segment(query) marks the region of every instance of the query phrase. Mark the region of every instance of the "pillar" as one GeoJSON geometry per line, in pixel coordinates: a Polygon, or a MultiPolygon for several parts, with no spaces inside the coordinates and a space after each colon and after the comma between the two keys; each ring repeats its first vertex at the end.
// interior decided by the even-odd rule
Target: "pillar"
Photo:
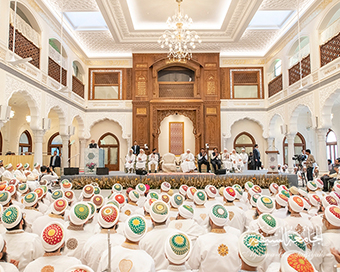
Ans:
{"type": "Polygon", "coordinates": [[[41,166],[43,163],[43,138],[45,131],[43,130],[33,130],[34,140],[34,163],[39,163],[41,166]]]}
{"type": "Polygon", "coordinates": [[[69,163],[69,143],[70,135],[61,135],[63,147],[62,148],[62,153],[61,162],[62,168],[68,167],[69,163]]]}
{"type": "Polygon", "coordinates": [[[294,167],[294,160],[293,162],[292,158],[295,154],[294,153],[294,139],[296,134],[287,134],[286,137],[288,144],[288,171],[289,173],[293,173],[294,167]]]}
{"type": "MultiPolygon", "coordinates": [[[[274,145],[274,137],[268,137],[267,140],[267,149],[265,150],[270,151],[276,150],[276,149],[274,145]]],[[[265,168],[268,168],[269,166],[268,155],[266,154],[263,155],[266,156],[265,161],[264,159],[265,163],[265,168]]]]}
{"type": "Polygon", "coordinates": [[[329,130],[325,128],[321,128],[316,130],[317,134],[317,156],[315,156],[315,160],[316,160],[319,167],[319,171],[321,175],[327,173],[328,173],[327,157],[327,153],[326,136],[328,131],[329,130]]]}
{"type": "Polygon", "coordinates": [[[86,140],[84,139],[80,139],[80,143],[79,147],[80,145],[79,152],[79,168],[80,170],[84,170],[84,157],[86,145],[86,140]]]}

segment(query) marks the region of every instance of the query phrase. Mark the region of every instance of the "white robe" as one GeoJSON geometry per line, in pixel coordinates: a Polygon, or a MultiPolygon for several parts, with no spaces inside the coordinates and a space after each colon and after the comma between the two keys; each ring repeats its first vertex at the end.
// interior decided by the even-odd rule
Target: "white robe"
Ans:
{"type": "Polygon", "coordinates": [[[194,219],[199,225],[203,227],[207,230],[208,230],[209,226],[209,209],[207,208],[203,205],[204,206],[195,206],[194,209],[194,219]]]}
{"type": "Polygon", "coordinates": [[[2,167],[0,167],[0,178],[2,176],[5,171],[5,169],[2,165],[2,167]]]}
{"type": "MultiPolygon", "coordinates": [[[[117,272],[126,271],[119,268],[122,267],[128,267],[131,269],[125,270],[131,272],[155,272],[155,264],[153,259],[143,250],[135,249],[131,249],[120,246],[114,246],[111,251],[111,272],[117,272]]],[[[97,271],[104,271],[108,266],[108,249],[102,255],[97,271]]]]}
{"type": "Polygon", "coordinates": [[[243,210],[238,207],[234,205],[229,205],[231,206],[225,205],[225,207],[229,213],[229,220],[231,221],[228,221],[227,225],[235,228],[240,230],[242,234],[245,229],[246,220],[245,213],[243,210]]]}
{"type": "Polygon", "coordinates": [[[25,206],[25,209],[23,211],[26,215],[25,219],[27,224],[26,231],[29,232],[33,232],[32,230],[32,226],[35,220],[38,218],[43,216],[43,213],[42,213],[35,209],[27,208],[25,206]]]}
{"type": "Polygon", "coordinates": [[[14,172],[13,171],[5,170],[2,175],[2,181],[9,181],[13,179],[14,179],[14,174],[13,174],[14,172]]]}
{"type": "Polygon", "coordinates": [[[27,177],[25,175],[23,171],[19,170],[15,170],[13,174],[16,179],[20,182],[25,182],[27,181],[27,177]]]}
{"type": "Polygon", "coordinates": [[[125,158],[125,167],[127,170],[134,169],[134,165],[136,160],[136,158],[135,154],[129,155],[131,154],[127,154],[125,158]]]}
{"type": "Polygon", "coordinates": [[[74,230],[66,229],[65,242],[65,255],[79,259],[81,258],[81,254],[84,246],[89,237],[93,234],[89,232],[84,230],[74,230]]]}
{"type": "Polygon", "coordinates": [[[236,153],[235,154],[231,153],[230,158],[232,162],[232,167],[236,170],[241,171],[242,167],[242,159],[240,155],[236,153]]]}
{"type": "Polygon", "coordinates": [[[195,159],[193,154],[191,153],[185,153],[180,156],[181,163],[181,168],[184,173],[186,173],[192,171],[196,168],[195,163],[195,159]]]}
{"type": "Polygon", "coordinates": [[[191,219],[181,219],[179,220],[175,220],[170,222],[168,226],[168,228],[169,228],[181,231],[187,234],[191,240],[193,245],[194,245],[198,237],[207,233],[206,229],[198,224],[195,220],[191,219]]]}
{"type": "Polygon", "coordinates": [[[309,238],[309,236],[312,232],[313,230],[313,226],[311,221],[306,218],[302,215],[302,217],[295,217],[291,215],[284,219],[283,218],[283,222],[285,229],[285,231],[292,230],[296,231],[296,227],[299,225],[301,225],[303,227],[303,231],[300,235],[306,238],[309,238]]]}
{"type": "Polygon", "coordinates": [[[186,272],[190,272],[193,270],[186,269],[188,268],[184,265],[170,265],[166,268],[168,269],[157,271],[160,272],[164,272],[179,271],[186,272]]]}
{"type": "Polygon", "coordinates": [[[6,242],[7,251],[8,255],[8,259],[13,259],[19,261],[19,266],[18,268],[20,272],[22,272],[27,265],[34,260],[40,257],[44,254],[44,250],[41,242],[40,237],[35,234],[26,232],[22,230],[15,230],[11,231],[7,231],[3,236],[3,237],[6,242]]]}
{"type": "Polygon", "coordinates": [[[210,232],[198,238],[193,249],[190,257],[188,262],[192,270],[196,269],[201,272],[214,271],[219,271],[238,272],[241,266],[241,262],[238,253],[238,238],[236,235],[229,233],[216,233],[210,232]]]}
{"type": "Polygon", "coordinates": [[[155,267],[157,271],[162,269],[166,269],[168,266],[168,261],[165,257],[165,250],[164,246],[169,236],[174,234],[177,232],[173,229],[170,229],[165,226],[167,225],[159,225],[161,226],[156,226],[149,232],[143,237],[139,244],[140,248],[140,249],[144,250],[154,259],[155,263],[155,267]]]}
{"type": "Polygon", "coordinates": [[[243,163],[242,167],[244,169],[242,170],[247,170],[248,166],[248,154],[246,152],[242,152],[238,155],[240,156],[243,163]]]}
{"type": "Polygon", "coordinates": [[[147,155],[145,154],[141,154],[141,153],[137,156],[136,161],[136,169],[145,169],[146,167],[147,155]]]}
{"type": "Polygon", "coordinates": [[[157,172],[158,166],[158,164],[159,158],[157,154],[153,154],[153,153],[149,155],[149,159],[148,168],[150,172],[151,170],[151,165],[155,165],[155,169],[157,172]]]}
{"type": "Polygon", "coordinates": [[[133,205],[129,203],[127,203],[121,208],[121,212],[119,216],[119,221],[124,222],[125,222],[128,217],[132,215],[138,214],[139,215],[144,216],[144,212],[143,208],[141,208],[137,205],[133,205]]]}
{"type": "Polygon", "coordinates": [[[46,215],[39,217],[33,222],[32,227],[32,232],[40,236],[44,228],[52,222],[57,222],[65,226],[65,221],[62,217],[57,215],[49,214],[50,215],[46,215]]]}
{"type": "Polygon", "coordinates": [[[43,268],[47,266],[51,266],[53,267],[55,272],[61,271],[59,272],[65,271],[69,268],[75,265],[81,265],[82,263],[77,258],[65,256],[63,255],[55,256],[47,256],[41,257],[32,262],[25,268],[24,272],[38,272],[43,271],[43,268]]]}
{"type": "MultiPolygon", "coordinates": [[[[107,230],[102,230],[102,232],[92,236],[88,239],[83,248],[82,254],[80,259],[82,263],[90,267],[95,271],[97,271],[102,254],[108,249],[108,237],[107,230]]],[[[114,230],[110,230],[110,241],[112,247],[120,245],[124,243],[125,237],[117,233],[116,234],[114,230]]]]}
{"type": "Polygon", "coordinates": [[[14,265],[10,263],[2,262],[0,262],[0,267],[2,267],[3,268],[5,272],[17,272],[19,271],[17,267],[14,265]]]}
{"type": "Polygon", "coordinates": [[[223,167],[228,170],[230,170],[232,167],[232,162],[230,158],[230,155],[227,151],[227,153],[223,152],[221,156],[222,158],[223,167]]]}

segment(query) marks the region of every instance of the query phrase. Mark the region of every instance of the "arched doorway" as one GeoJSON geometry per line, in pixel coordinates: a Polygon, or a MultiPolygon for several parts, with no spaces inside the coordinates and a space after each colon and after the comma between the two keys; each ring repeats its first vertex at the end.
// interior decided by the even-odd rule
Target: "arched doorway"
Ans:
{"type": "Polygon", "coordinates": [[[51,155],[55,152],[53,151],[57,151],[57,153],[59,156],[62,149],[62,139],[58,132],[56,133],[54,133],[50,138],[48,142],[48,147],[47,154],[49,155],[51,155]]]}
{"type": "Polygon", "coordinates": [[[114,134],[110,133],[105,133],[100,137],[99,142],[99,147],[103,149],[104,149],[105,154],[104,161],[105,167],[106,167],[111,171],[118,171],[119,169],[119,141],[117,137],[114,134]]]}
{"type": "Polygon", "coordinates": [[[329,130],[327,134],[326,140],[327,150],[327,159],[330,159],[334,164],[335,160],[338,156],[337,138],[333,130],[329,130]]]}
{"type": "Polygon", "coordinates": [[[26,129],[21,135],[19,141],[19,154],[17,155],[22,155],[31,154],[32,150],[32,139],[30,134],[26,129]]]}
{"type": "MultiPolygon", "coordinates": [[[[306,145],[305,140],[302,134],[298,133],[295,135],[294,142],[294,155],[297,154],[301,154],[301,151],[305,149],[306,149],[306,145]]],[[[286,136],[283,141],[283,148],[284,160],[284,164],[288,164],[288,161],[293,158],[288,158],[288,142],[286,136]]]]}
{"type": "Polygon", "coordinates": [[[255,145],[255,141],[254,137],[250,134],[246,132],[242,132],[235,137],[234,144],[234,149],[235,149],[237,153],[241,153],[242,148],[246,148],[245,149],[248,154],[253,151],[254,145],[255,145]]]}

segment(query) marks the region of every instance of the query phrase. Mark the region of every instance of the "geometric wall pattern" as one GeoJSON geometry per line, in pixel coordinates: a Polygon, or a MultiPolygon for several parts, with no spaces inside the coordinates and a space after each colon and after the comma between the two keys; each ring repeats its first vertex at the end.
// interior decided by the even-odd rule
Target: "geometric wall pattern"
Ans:
{"type": "Polygon", "coordinates": [[[269,82],[268,87],[269,97],[270,97],[279,92],[283,90],[282,74],[276,77],[272,80],[269,82]]]}
{"type": "Polygon", "coordinates": [[[324,44],[320,46],[321,63],[321,67],[327,64],[340,57],[340,32],[339,34],[332,38],[331,40],[324,44]]]}
{"type": "Polygon", "coordinates": [[[184,153],[184,122],[170,122],[169,125],[169,139],[170,143],[169,152],[176,155],[180,155],[184,153]]]}
{"type": "MultiPolygon", "coordinates": [[[[291,85],[300,80],[301,76],[300,75],[300,62],[299,62],[289,69],[289,85],[291,85]]],[[[301,66],[302,78],[303,78],[310,74],[311,72],[310,59],[310,55],[309,55],[304,58],[303,58],[301,62],[301,66]]]]}
{"type": "MultiPolygon", "coordinates": [[[[60,82],[60,65],[53,60],[53,59],[49,57],[48,61],[48,75],[58,82],[60,82]]],[[[62,70],[62,83],[65,87],[67,84],[67,69],[66,71],[63,67],[62,70]]]]}

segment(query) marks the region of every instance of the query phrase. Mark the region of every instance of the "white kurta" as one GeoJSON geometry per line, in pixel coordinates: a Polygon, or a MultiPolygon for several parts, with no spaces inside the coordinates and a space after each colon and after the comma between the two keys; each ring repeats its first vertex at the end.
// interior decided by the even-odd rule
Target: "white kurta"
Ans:
{"type": "Polygon", "coordinates": [[[245,229],[246,220],[245,213],[243,210],[236,206],[232,205],[231,206],[227,205],[225,207],[229,213],[229,220],[230,220],[227,224],[227,225],[235,228],[240,230],[241,232],[242,233],[245,229]]]}
{"type": "Polygon", "coordinates": [[[169,223],[168,228],[169,228],[181,231],[187,234],[192,241],[193,245],[194,245],[198,237],[207,233],[206,229],[198,224],[195,220],[191,219],[182,219],[180,220],[176,220],[172,221],[169,223]]]}
{"type": "Polygon", "coordinates": [[[137,205],[133,205],[129,203],[127,203],[121,208],[121,212],[119,216],[119,221],[124,222],[125,222],[128,217],[132,215],[138,214],[139,215],[144,216],[144,212],[143,208],[141,208],[136,204],[137,205]]]}
{"type": "Polygon", "coordinates": [[[25,182],[27,181],[27,177],[25,175],[23,171],[19,170],[15,170],[13,174],[15,178],[21,182],[25,182]]]}
{"type": "Polygon", "coordinates": [[[238,237],[230,233],[215,233],[211,232],[199,237],[196,242],[191,255],[188,262],[192,270],[196,269],[201,272],[214,271],[219,271],[238,272],[241,266],[241,262],[238,255],[238,237]]]}
{"type": "MultiPolygon", "coordinates": [[[[100,261],[102,255],[108,248],[108,237],[107,230],[102,230],[102,232],[91,236],[85,244],[83,248],[82,254],[80,259],[82,263],[90,267],[97,272],[100,261]]],[[[110,230],[110,241],[112,247],[120,245],[124,243],[125,237],[119,234],[115,233],[115,230],[110,230]]]]}
{"type": "Polygon", "coordinates": [[[69,268],[75,265],[82,265],[81,261],[76,258],[62,255],[58,255],[56,256],[51,256],[41,257],[36,260],[32,262],[25,268],[24,272],[37,272],[44,271],[43,268],[47,266],[51,266],[53,267],[55,272],[61,271],[59,272],[65,271],[69,268]]]}
{"type": "Polygon", "coordinates": [[[288,216],[287,212],[287,208],[285,206],[284,208],[276,209],[272,212],[272,216],[276,217],[274,218],[284,219],[288,216]]]}
{"type": "Polygon", "coordinates": [[[27,224],[26,231],[28,232],[32,232],[32,226],[35,220],[38,218],[43,216],[43,213],[42,213],[35,209],[25,208],[23,211],[26,215],[25,219],[27,224]]]}
{"type": "Polygon", "coordinates": [[[180,156],[181,163],[181,168],[184,173],[192,171],[196,168],[195,163],[195,159],[193,154],[191,153],[185,153],[180,156]]]}
{"type": "Polygon", "coordinates": [[[286,231],[291,230],[297,231],[296,230],[297,226],[300,225],[303,227],[303,231],[301,234],[303,237],[308,238],[310,237],[308,236],[312,233],[313,229],[313,226],[311,222],[311,221],[306,218],[302,217],[295,217],[291,215],[284,219],[283,218],[283,223],[286,231]]]}
{"type": "Polygon", "coordinates": [[[145,169],[146,167],[147,155],[145,154],[141,154],[141,153],[137,156],[136,161],[136,169],[145,169]]]}
{"type": "Polygon", "coordinates": [[[35,234],[29,233],[22,230],[15,230],[11,231],[7,231],[3,236],[3,237],[6,242],[8,257],[10,259],[19,260],[19,266],[18,268],[20,272],[22,272],[27,265],[34,260],[40,257],[44,254],[44,250],[41,242],[40,237],[35,234]]]}
{"type": "Polygon", "coordinates": [[[151,170],[151,166],[154,165],[155,165],[155,169],[157,172],[159,158],[157,154],[153,154],[153,153],[149,155],[149,159],[148,168],[150,172],[151,170]]]}
{"type": "Polygon", "coordinates": [[[13,171],[5,170],[2,176],[2,180],[5,181],[9,181],[13,179],[14,179],[13,171]]]}
{"type": "Polygon", "coordinates": [[[209,226],[209,209],[207,208],[203,205],[204,206],[195,206],[194,209],[194,219],[199,225],[203,227],[207,230],[208,230],[209,226]]]}
{"type": "Polygon", "coordinates": [[[17,267],[14,265],[10,263],[2,262],[0,262],[0,267],[2,267],[3,268],[5,272],[17,272],[19,271],[17,267]]]}
{"type": "Polygon", "coordinates": [[[5,171],[5,168],[3,166],[1,167],[0,168],[0,178],[5,171]]]}
{"type": "Polygon", "coordinates": [[[275,236],[264,237],[265,242],[266,240],[267,248],[267,252],[265,260],[262,262],[260,266],[258,266],[258,272],[266,272],[269,266],[274,262],[280,262],[280,256],[279,252],[280,246],[279,242],[278,237],[274,235],[275,236]]]}
{"type": "Polygon", "coordinates": [[[191,272],[192,270],[187,269],[185,265],[170,265],[166,268],[168,269],[157,271],[160,272],[165,272],[178,271],[187,272],[191,272]]]}
{"type": "Polygon", "coordinates": [[[222,159],[223,167],[228,170],[230,170],[232,167],[232,162],[230,158],[230,154],[227,152],[228,153],[223,152],[221,158],[222,156],[222,159]]]}
{"type": "Polygon", "coordinates": [[[143,239],[139,242],[140,249],[144,250],[152,257],[155,262],[155,266],[157,271],[162,269],[166,269],[169,265],[168,261],[165,257],[165,249],[164,247],[165,243],[169,236],[174,234],[177,232],[173,229],[168,229],[165,224],[160,226],[156,226],[149,232],[145,235],[143,239]]]}
{"type": "Polygon", "coordinates": [[[66,230],[65,245],[65,255],[79,259],[81,258],[81,254],[84,246],[89,237],[93,234],[84,230],[72,230],[68,229],[66,230]]]}
{"type": "Polygon", "coordinates": [[[241,158],[243,164],[242,166],[243,170],[247,170],[248,166],[248,154],[245,152],[241,152],[239,155],[241,158]]]}
{"type": "MultiPolygon", "coordinates": [[[[132,249],[127,248],[120,246],[114,246],[111,251],[111,266],[112,272],[119,272],[123,271],[136,272],[155,272],[155,265],[154,261],[149,254],[147,254],[144,250],[132,249]],[[125,270],[122,269],[125,268],[125,270]]],[[[108,249],[102,255],[97,271],[104,271],[108,266],[108,249]]]]}
{"type": "Polygon", "coordinates": [[[52,222],[58,222],[63,225],[65,225],[65,221],[61,216],[53,215],[45,215],[40,217],[39,217],[33,222],[32,227],[32,232],[40,236],[43,230],[46,226],[52,222]]]}
{"type": "Polygon", "coordinates": [[[134,169],[134,165],[136,160],[136,158],[135,154],[129,155],[128,153],[125,158],[125,168],[129,170],[132,169],[134,169]]]}

